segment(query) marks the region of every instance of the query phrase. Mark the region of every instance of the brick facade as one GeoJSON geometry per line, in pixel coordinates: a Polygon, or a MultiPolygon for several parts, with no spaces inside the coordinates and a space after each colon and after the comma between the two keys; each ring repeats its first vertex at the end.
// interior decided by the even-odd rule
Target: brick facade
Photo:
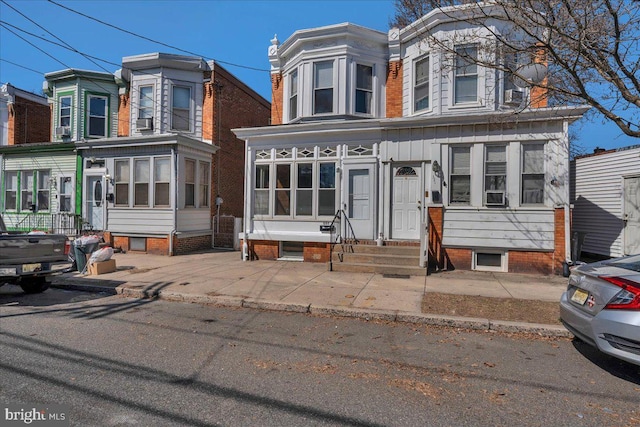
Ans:
{"type": "Polygon", "coordinates": [[[235,223],[235,216],[220,215],[219,221],[217,216],[213,217],[214,239],[215,247],[232,248],[234,247],[234,241],[236,236],[235,223]]]}
{"type": "MultiPolygon", "coordinates": [[[[280,241],[251,240],[249,243],[249,260],[275,260],[279,258],[280,254],[279,255],[280,241]]],[[[314,262],[325,263],[329,261],[330,257],[330,243],[314,242],[305,242],[303,249],[303,262],[314,262]]]]}
{"type": "Polygon", "coordinates": [[[403,64],[401,60],[389,62],[387,73],[386,92],[386,118],[399,117],[403,116],[402,104],[403,102],[403,64]]]}
{"type": "MultiPolygon", "coordinates": [[[[212,241],[211,235],[203,235],[201,236],[196,236],[181,238],[174,236],[173,247],[173,255],[181,255],[196,251],[210,249],[212,241]]],[[[146,253],[166,256],[170,255],[170,245],[169,236],[164,237],[146,237],[146,253]]],[[[124,251],[130,251],[130,236],[114,236],[108,232],[104,232],[104,241],[108,243],[113,247],[122,249],[124,251]]]]}
{"type": "Polygon", "coordinates": [[[119,95],[118,108],[118,132],[117,137],[123,137],[130,136],[130,94],[119,95]]]}
{"type": "Polygon", "coordinates": [[[41,104],[25,98],[15,95],[14,102],[8,106],[9,112],[7,127],[7,145],[15,145],[28,143],[47,142],[51,141],[51,111],[48,104],[41,104]]]}
{"type": "Polygon", "coordinates": [[[282,124],[283,116],[283,97],[284,95],[283,90],[282,77],[282,73],[271,74],[272,91],[271,119],[271,125],[277,125],[282,124]]]}

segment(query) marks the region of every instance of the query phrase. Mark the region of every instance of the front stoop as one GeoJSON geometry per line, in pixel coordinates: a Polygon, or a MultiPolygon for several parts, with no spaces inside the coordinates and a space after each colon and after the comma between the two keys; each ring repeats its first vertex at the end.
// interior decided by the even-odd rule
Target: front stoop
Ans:
{"type": "Polygon", "coordinates": [[[404,276],[408,275],[413,276],[422,276],[426,275],[426,268],[420,267],[420,248],[417,246],[403,246],[399,245],[389,246],[380,246],[363,244],[343,245],[338,244],[335,248],[332,257],[332,261],[331,270],[343,272],[360,272],[404,276]]]}

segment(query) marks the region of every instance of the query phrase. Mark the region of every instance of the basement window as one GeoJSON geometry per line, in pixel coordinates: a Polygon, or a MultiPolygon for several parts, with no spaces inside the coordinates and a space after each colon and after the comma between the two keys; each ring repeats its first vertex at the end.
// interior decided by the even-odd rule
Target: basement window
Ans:
{"type": "Polygon", "coordinates": [[[290,241],[282,241],[280,251],[280,256],[279,260],[299,261],[303,261],[303,254],[304,242],[290,241]]]}
{"type": "Polygon", "coordinates": [[[139,251],[146,252],[146,238],[142,237],[130,237],[129,242],[129,250],[132,251],[139,251]]]}
{"type": "Polygon", "coordinates": [[[504,272],[508,271],[507,258],[507,253],[503,252],[481,251],[473,251],[473,270],[482,271],[491,271],[504,272]]]}

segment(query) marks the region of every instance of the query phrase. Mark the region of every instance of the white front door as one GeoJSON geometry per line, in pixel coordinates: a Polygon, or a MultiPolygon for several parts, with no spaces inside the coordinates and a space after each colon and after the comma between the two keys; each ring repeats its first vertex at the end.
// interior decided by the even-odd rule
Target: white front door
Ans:
{"type": "Polygon", "coordinates": [[[624,197],[623,204],[624,208],[623,217],[624,222],[623,235],[624,253],[628,255],[640,253],[640,177],[624,178],[624,197]]]}
{"type": "Polygon", "coordinates": [[[374,173],[372,165],[345,165],[346,187],[347,202],[346,211],[347,215],[353,229],[356,238],[361,239],[374,239],[374,207],[375,203],[374,194],[374,173]]]}
{"type": "Polygon", "coordinates": [[[104,222],[106,205],[105,186],[103,175],[89,175],[85,176],[84,208],[85,207],[83,218],[89,223],[87,224],[92,230],[99,231],[104,230],[104,222]]]}
{"type": "Polygon", "coordinates": [[[393,166],[393,173],[392,202],[392,213],[391,218],[392,222],[391,239],[407,239],[412,240],[420,238],[420,230],[422,203],[420,183],[421,183],[419,166],[393,166]]]}

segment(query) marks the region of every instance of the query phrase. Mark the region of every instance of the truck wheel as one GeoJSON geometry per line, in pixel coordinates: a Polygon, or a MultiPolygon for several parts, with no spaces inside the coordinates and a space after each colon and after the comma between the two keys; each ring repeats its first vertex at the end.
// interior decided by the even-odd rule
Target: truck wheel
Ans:
{"type": "Polygon", "coordinates": [[[37,277],[35,278],[28,279],[20,282],[20,286],[25,293],[30,294],[41,293],[48,289],[50,284],[47,282],[45,277],[37,277]]]}

